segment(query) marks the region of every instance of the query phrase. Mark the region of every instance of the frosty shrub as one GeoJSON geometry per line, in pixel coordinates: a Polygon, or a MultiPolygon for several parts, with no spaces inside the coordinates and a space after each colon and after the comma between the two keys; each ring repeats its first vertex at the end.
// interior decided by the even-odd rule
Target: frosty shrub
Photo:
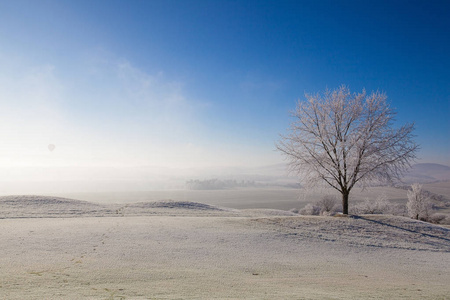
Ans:
{"type": "Polygon", "coordinates": [[[298,214],[299,213],[299,209],[297,208],[293,208],[289,210],[290,212],[298,214]]]}
{"type": "Polygon", "coordinates": [[[326,195],[320,200],[316,202],[316,207],[317,205],[320,209],[320,214],[323,215],[330,215],[334,213],[336,209],[335,207],[337,202],[336,196],[330,195],[326,195]]]}
{"type": "Polygon", "coordinates": [[[384,214],[391,213],[392,209],[390,204],[387,200],[387,198],[385,195],[381,195],[376,198],[374,201],[367,199],[362,203],[360,203],[354,206],[350,211],[354,214],[384,214]]]}
{"type": "Polygon", "coordinates": [[[437,224],[450,225],[450,218],[445,214],[440,213],[436,213],[432,215],[431,215],[429,219],[430,222],[433,223],[437,224]]]}
{"type": "Polygon", "coordinates": [[[406,205],[407,207],[408,216],[414,219],[428,221],[430,217],[432,208],[430,198],[424,193],[422,189],[422,185],[416,183],[411,186],[411,190],[407,191],[408,200],[406,205]]]}
{"type": "Polygon", "coordinates": [[[403,204],[397,203],[399,204],[390,204],[389,208],[390,214],[398,216],[408,216],[407,211],[407,210],[404,204],[403,204]]]}
{"type": "Polygon", "coordinates": [[[310,204],[307,204],[304,208],[299,211],[299,214],[304,215],[319,215],[321,210],[322,209],[318,206],[310,204]]]}

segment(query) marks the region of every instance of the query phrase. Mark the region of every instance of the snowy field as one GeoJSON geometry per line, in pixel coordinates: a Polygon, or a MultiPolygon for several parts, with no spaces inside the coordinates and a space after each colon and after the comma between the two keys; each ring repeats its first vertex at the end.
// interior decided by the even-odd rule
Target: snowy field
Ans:
{"type": "Polygon", "coordinates": [[[186,201],[167,201],[132,203],[125,205],[97,204],[81,201],[50,197],[0,197],[0,248],[0,299],[450,299],[450,229],[406,218],[381,215],[366,215],[358,217],[308,217],[274,209],[234,209],[186,201]]]}
{"type": "MultiPolygon", "coordinates": [[[[266,187],[262,188],[250,188],[234,189],[212,190],[163,190],[112,192],[65,193],[53,193],[52,195],[82,200],[99,203],[128,203],[152,201],[158,201],[164,199],[169,199],[179,201],[189,201],[240,209],[257,208],[267,208],[285,210],[289,210],[293,208],[301,208],[308,203],[312,203],[321,199],[324,195],[333,194],[339,197],[336,191],[329,188],[314,190],[310,190],[279,187],[266,187]]],[[[352,191],[351,198],[354,203],[368,199],[374,199],[380,195],[386,195],[387,199],[394,202],[407,201],[407,194],[405,190],[388,187],[374,187],[363,190],[356,188],[352,191]]],[[[450,182],[446,182],[446,187],[450,190],[450,182]]],[[[450,200],[450,193],[448,193],[448,197],[450,200]]],[[[428,185],[424,185],[425,190],[428,185]]]]}

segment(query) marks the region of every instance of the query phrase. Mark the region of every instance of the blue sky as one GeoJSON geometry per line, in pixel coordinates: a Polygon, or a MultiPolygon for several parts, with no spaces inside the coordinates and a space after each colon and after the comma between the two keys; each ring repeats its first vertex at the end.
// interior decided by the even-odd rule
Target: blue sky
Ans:
{"type": "Polygon", "coordinates": [[[257,166],[281,163],[283,158],[274,149],[280,133],[285,133],[290,120],[288,113],[306,93],[314,93],[346,84],[353,92],[379,90],[386,92],[392,107],[396,108],[398,123],[416,122],[417,143],[421,144],[420,162],[434,162],[450,165],[450,98],[450,66],[449,1],[18,1],[0,1],[0,136],[3,142],[0,163],[9,167],[50,166],[151,166],[175,168],[257,166]],[[47,144],[56,144],[55,151],[49,152],[47,144]]]}

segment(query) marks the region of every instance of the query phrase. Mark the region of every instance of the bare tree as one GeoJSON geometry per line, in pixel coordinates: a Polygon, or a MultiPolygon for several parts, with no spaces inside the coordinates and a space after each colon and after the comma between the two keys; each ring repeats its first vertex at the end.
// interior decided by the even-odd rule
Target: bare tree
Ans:
{"type": "Polygon", "coordinates": [[[299,101],[296,108],[292,113],[294,119],[287,135],[282,136],[276,148],[285,155],[288,162],[289,170],[301,176],[307,185],[313,186],[322,181],[342,193],[343,214],[348,214],[348,201],[350,192],[356,184],[366,184],[370,182],[390,182],[400,178],[410,166],[410,161],[414,159],[418,146],[413,140],[414,124],[407,124],[397,129],[393,128],[395,113],[386,102],[387,96],[377,91],[367,96],[364,90],[358,94],[351,94],[347,87],[343,86],[333,91],[327,91],[321,95],[305,95],[308,101],[299,101]]]}

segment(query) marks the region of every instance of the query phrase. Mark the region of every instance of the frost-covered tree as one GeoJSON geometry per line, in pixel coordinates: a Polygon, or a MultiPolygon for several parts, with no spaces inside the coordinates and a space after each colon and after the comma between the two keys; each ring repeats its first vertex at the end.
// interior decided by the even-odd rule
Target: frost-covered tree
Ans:
{"type": "Polygon", "coordinates": [[[426,194],[422,189],[422,185],[416,183],[411,186],[411,190],[407,191],[408,202],[407,203],[407,210],[408,214],[411,218],[419,220],[420,219],[424,220],[428,220],[430,216],[431,206],[430,198],[426,194]]]}
{"type": "Polygon", "coordinates": [[[347,87],[343,86],[333,91],[327,91],[323,94],[310,95],[306,94],[306,101],[299,101],[296,108],[292,113],[293,119],[287,135],[282,135],[277,147],[287,159],[290,171],[299,175],[307,185],[313,186],[320,182],[324,182],[340,192],[342,196],[343,213],[348,215],[348,201],[351,190],[358,184],[366,184],[370,182],[390,182],[400,178],[410,166],[410,161],[414,159],[418,146],[413,139],[414,124],[407,124],[397,129],[393,127],[395,112],[388,106],[386,94],[375,92],[367,96],[365,91],[358,94],[351,94],[347,87]]]}

